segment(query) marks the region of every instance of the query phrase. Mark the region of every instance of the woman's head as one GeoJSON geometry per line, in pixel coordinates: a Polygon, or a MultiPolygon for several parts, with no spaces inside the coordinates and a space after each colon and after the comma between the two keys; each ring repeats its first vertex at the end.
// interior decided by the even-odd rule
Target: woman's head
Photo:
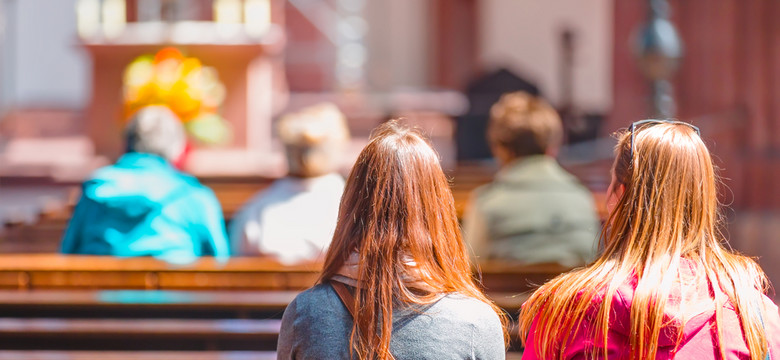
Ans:
{"type": "Polygon", "coordinates": [[[487,131],[487,137],[493,153],[503,164],[522,157],[545,154],[555,156],[563,138],[563,129],[560,117],[554,108],[541,98],[525,92],[520,91],[505,94],[491,107],[489,125],[487,131]]]}
{"type": "Polygon", "coordinates": [[[718,246],[716,237],[718,204],[717,195],[717,180],[711,157],[696,128],[686,123],[662,121],[648,121],[632,126],[630,130],[619,135],[612,172],[612,183],[608,191],[609,227],[606,233],[608,243],[617,242],[622,249],[626,246],[641,247],[638,251],[644,254],[660,254],[660,250],[679,255],[688,255],[704,246],[718,246]]]}
{"type": "Polygon", "coordinates": [[[126,146],[128,152],[136,152],[154,154],[173,162],[180,157],[186,146],[186,135],[183,125],[175,113],[165,106],[156,105],[142,108],[135,112],[126,126],[125,131],[126,146]]]}
{"type": "Polygon", "coordinates": [[[277,129],[280,139],[285,146],[289,175],[303,177],[314,177],[324,175],[337,170],[342,159],[343,151],[350,139],[346,118],[336,105],[329,103],[321,103],[284,116],[277,122],[277,129]]]}
{"type": "MultiPolygon", "coordinates": [[[[441,169],[438,156],[419,132],[391,121],[376,129],[369,142],[360,154],[347,180],[339,211],[339,218],[334,238],[329,250],[328,258],[335,257],[332,261],[345,261],[350,254],[356,253],[364,260],[379,261],[400,269],[405,258],[410,258],[431,276],[431,287],[443,286],[446,282],[441,278],[439,268],[444,271],[451,269],[453,259],[466,259],[465,248],[460,236],[453,198],[446,178],[441,169]]],[[[367,267],[368,281],[386,270],[367,267]]],[[[468,263],[458,263],[460,269],[467,270],[468,263]]]]}
{"type": "Polygon", "coordinates": [[[321,280],[326,282],[338,273],[353,253],[358,259],[356,302],[361,311],[356,314],[351,343],[360,355],[378,353],[380,358],[389,358],[389,342],[392,326],[391,321],[393,303],[430,303],[444,293],[457,292],[489,302],[473,282],[466,248],[460,233],[452,194],[436,153],[422,135],[417,131],[391,121],[376,128],[369,142],[360,154],[348,178],[341,202],[338,221],[333,240],[327,252],[321,280]],[[425,286],[409,287],[409,278],[422,282],[425,286]]]}
{"type": "MultiPolygon", "coordinates": [[[[655,358],[662,327],[683,327],[685,319],[667,320],[667,303],[675,291],[683,293],[698,285],[681,280],[681,267],[690,265],[711,290],[716,317],[717,337],[721,336],[722,317],[719,309],[728,301],[736,307],[753,360],[761,359],[766,350],[766,339],[756,311],[746,311],[762,301],[760,292],[766,289],[765,275],[753,260],[731,252],[723,247],[718,220],[717,179],[711,157],[696,128],[689,124],[672,121],[641,121],[619,135],[612,172],[612,182],[607,193],[607,206],[610,213],[603,234],[604,251],[592,265],[563,275],[542,286],[525,304],[521,314],[521,327],[526,333],[536,317],[541,319],[536,334],[543,344],[539,351],[548,356],[564,352],[569,337],[598,299],[612,299],[620,285],[630,283],[635,287],[630,307],[630,344],[633,358],[655,358]],[[560,318],[565,315],[565,321],[545,320],[560,318]]],[[[591,328],[598,343],[606,345],[603,349],[593,348],[593,356],[606,349],[612,313],[612,301],[601,301],[591,328]]],[[[679,299],[675,301],[705,301],[705,299],[679,299]]],[[[725,357],[724,349],[720,348],[721,356],[725,357]]]]}

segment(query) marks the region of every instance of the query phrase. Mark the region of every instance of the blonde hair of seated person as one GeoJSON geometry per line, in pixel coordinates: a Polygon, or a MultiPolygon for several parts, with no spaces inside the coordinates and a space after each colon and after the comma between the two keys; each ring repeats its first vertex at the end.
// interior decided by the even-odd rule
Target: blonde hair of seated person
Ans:
{"type": "MultiPolygon", "coordinates": [[[[612,208],[601,238],[604,251],[592,265],[560,276],[547,283],[534,293],[524,306],[520,315],[521,338],[526,338],[534,320],[538,320],[535,333],[541,358],[558,359],[565,353],[567,342],[583,321],[594,323],[593,336],[597,344],[603,342],[603,348],[593,346],[592,358],[606,358],[612,301],[601,301],[594,319],[585,319],[586,312],[596,299],[612,299],[619,286],[635,275],[637,284],[630,310],[630,343],[632,359],[653,359],[656,355],[661,328],[665,326],[663,316],[682,258],[693,262],[712,288],[721,288],[722,292],[714,291],[717,336],[721,339],[722,307],[728,300],[735,306],[752,360],[762,360],[767,351],[767,338],[756,305],[762,303],[761,295],[768,287],[765,274],[753,260],[724,248],[718,211],[717,177],[709,151],[694,129],[684,124],[652,123],[635,128],[632,152],[631,135],[627,132],[620,134],[613,166],[613,181],[608,192],[608,207],[612,208]]],[[[721,345],[720,356],[725,359],[726,355],[721,345]]]]}
{"type": "Polygon", "coordinates": [[[284,116],[279,121],[277,125],[277,131],[285,148],[290,175],[301,177],[314,177],[330,173],[337,170],[342,159],[343,151],[349,141],[350,137],[345,115],[332,103],[321,103],[284,116]]]}

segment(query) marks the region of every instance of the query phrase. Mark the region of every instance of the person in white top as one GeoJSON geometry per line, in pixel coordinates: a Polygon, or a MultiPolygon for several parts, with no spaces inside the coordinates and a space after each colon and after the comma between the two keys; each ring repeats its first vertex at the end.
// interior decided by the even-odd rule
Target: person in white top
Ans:
{"type": "Polygon", "coordinates": [[[340,200],[345,183],[343,177],[336,172],[341,161],[343,151],[349,140],[349,133],[344,115],[333,104],[319,104],[285,116],[278,123],[277,130],[286,150],[289,170],[287,176],[276,181],[268,188],[255,195],[234,217],[230,226],[230,238],[234,255],[257,255],[272,256],[284,263],[293,263],[318,259],[323,256],[333,236],[338,214],[340,200]]]}

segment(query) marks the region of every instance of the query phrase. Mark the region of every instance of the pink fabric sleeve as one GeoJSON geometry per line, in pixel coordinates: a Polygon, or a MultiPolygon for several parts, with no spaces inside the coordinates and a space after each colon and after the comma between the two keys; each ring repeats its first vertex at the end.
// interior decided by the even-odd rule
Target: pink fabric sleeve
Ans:
{"type": "Polygon", "coordinates": [[[780,359],[780,313],[778,313],[778,308],[768,297],[764,296],[764,301],[765,317],[764,315],[765,329],[769,345],[771,359],[780,359]]]}
{"type": "MultiPolygon", "coordinates": [[[[591,324],[584,320],[573,336],[566,345],[564,359],[571,360],[590,359],[590,352],[595,347],[602,347],[603,345],[596,344],[589,334],[591,324]]],[[[542,359],[537,356],[537,350],[540,345],[536,337],[536,330],[538,322],[538,317],[533,320],[526,342],[522,360],[537,360],[542,359]]],[[[626,355],[622,346],[626,339],[620,334],[611,331],[607,346],[608,359],[621,359],[626,355]]],[[[777,325],[780,326],[780,316],[777,320],[777,325]]],[[[597,355],[600,360],[602,355],[597,355]]]]}
{"type": "MultiPolygon", "coordinates": [[[[586,337],[588,325],[584,322],[576,332],[575,335],[568,343],[564,355],[566,359],[585,359],[585,346],[592,346],[592,341],[586,337]]],[[[537,354],[537,350],[540,346],[535,334],[539,319],[536,317],[533,321],[526,341],[522,359],[525,360],[537,360],[542,359],[537,354]]]]}
{"type": "Polygon", "coordinates": [[[537,347],[535,333],[538,321],[538,315],[533,321],[529,331],[522,357],[522,360],[538,360],[539,358],[536,354],[537,347]]]}

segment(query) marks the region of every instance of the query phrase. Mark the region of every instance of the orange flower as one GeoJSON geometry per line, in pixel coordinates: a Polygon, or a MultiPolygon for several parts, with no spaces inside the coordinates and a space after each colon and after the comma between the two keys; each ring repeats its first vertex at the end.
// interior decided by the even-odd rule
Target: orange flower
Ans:
{"type": "Polygon", "coordinates": [[[166,105],[186,124],[198,119],[192,125],[186,127],[191,135],[201,142],[210,144],[227,141],[230,137],[229,128],[217,111],[225,99],[225,87],[219,80],[216,70],[203,65],[199,59],[192,57],[186,57],[175,47],[162,48],[156,55],[142,55],[133,60],[125,69],[123,81],[124,112],[127,118],[142,107],[152,105],[166,105]]]}

